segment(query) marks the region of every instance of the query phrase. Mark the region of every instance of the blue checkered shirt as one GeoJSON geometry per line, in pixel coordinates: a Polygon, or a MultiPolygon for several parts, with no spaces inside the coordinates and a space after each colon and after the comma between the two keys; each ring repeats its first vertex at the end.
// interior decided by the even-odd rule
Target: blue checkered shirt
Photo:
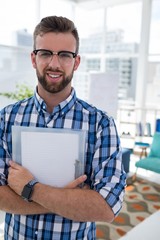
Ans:
{"type": "MultiPolygon", "coordinates": [[[[112,209],[115,215],[117,215],[121,208],[123,200],[125,184],[125,175],[122,168],[120,143],[115,124],[113,119],[103,112],[76,97],[75,89],[72,89],[71,95],[64,101],[54,108],[52,114],[49,114],[46,109],[46,104],[36,91],[33,97],[8,106],[1,110],[0,115],[1,120],[0,125],[0,185],[7,185],[8,161],[12,158],[11,125],[19,125],[29,127],[58,128],[81,129],[87,131],[86,144],[85,167],[85,172],[88,177],[86,183],[93,189],[101,194],[107,203],[112,209]]],[[[81,240],[92,240],[96,239],[96,224],[93,222],[76,222],[58,215],[52,214],[30,215],[26,216],[6,213],[5,222],[5,240],[23,240],[21,239],[30,240],[36,239],[45,240],[81,240]]]]}

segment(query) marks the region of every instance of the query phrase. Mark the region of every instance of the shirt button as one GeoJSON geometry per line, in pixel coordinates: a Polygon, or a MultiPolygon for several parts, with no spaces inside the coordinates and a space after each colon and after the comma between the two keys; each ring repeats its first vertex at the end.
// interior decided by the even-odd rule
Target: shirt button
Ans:
{"type": "Polygon", "coordinates": [[[35,231],[36,236],[38,233],[38,231],[35,231]]]}

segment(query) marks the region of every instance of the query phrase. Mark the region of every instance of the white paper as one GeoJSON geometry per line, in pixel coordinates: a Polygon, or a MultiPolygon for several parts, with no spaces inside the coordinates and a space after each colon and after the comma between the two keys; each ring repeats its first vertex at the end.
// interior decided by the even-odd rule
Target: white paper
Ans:
{"type": "Polygon", "coordinates": [[[84,174],[84,151],[83,140],[82,135],[79,134],[82,132],[69,130],[66,131],[62,129],[58,130],[50,130],[48,129],[13,126],[12,131],[13,159],[20,164],[30,170],[30,171],[39,182],[57,187],[62,187],[72,181],[78,176],[84,174]]]}

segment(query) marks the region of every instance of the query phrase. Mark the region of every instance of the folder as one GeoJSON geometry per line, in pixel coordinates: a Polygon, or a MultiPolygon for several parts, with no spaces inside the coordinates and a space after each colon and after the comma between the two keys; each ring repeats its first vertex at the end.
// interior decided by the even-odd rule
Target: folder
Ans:
{"type": "Polygon", "coordinates": [[[16,126],[12,126],[12,159],[19,164],[23,166],[29,170],[39,182],[56,187],[63,187],[72,181],[76,178],[84,174],[85,148],[86,131],[82,130],[61,129],[49,128],[32,127],[16,126]]]}

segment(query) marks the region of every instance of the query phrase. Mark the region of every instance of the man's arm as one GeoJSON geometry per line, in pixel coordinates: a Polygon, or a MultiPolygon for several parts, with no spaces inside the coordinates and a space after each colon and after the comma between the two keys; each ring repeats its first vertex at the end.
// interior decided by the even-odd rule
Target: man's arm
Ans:
{"type": "Polygon", "coordinates": [[[32,198],[33,200],[34,201],[53,212],[66,218],[71,219],[75,221],[92,221],[90,222],[99,221],[103,221],[110,222],[114,219],[114,215],[111,209],[107,203],[105,201],[100,194],[93,190],[85,189],[68,189],[62,188],[64,189],[50,187],[39,183],[35,185],[35,187],[32,198]]]}
{"type": "MultiPolygon", "coordinates": [[[[100,194],[93,190],[82,188],[84,189],[76,188],[75,189],[75,185],[79,186],[77,185],[76,180],[64,188],[56,188],[39,183],[34,186],[34,191],[32,196],[32,200],[36,203],[39,204],[49,211],[75,221],[105,221],[110,222],[114,219],[114,215],[111,209],[100,194]]],[[[11,161],[11,168],[9,171],[9,176],[8,180],[10,187],[20,195],[23,188],[25,184],[29,182],[33,177],[30,172],[26,169],[11,161]]],[[[79,179],[79,184],[86,179],[82,177],[80,181],[79,179]]]]}
{"type": "Polygon", "coordinates": [[[34,202],[26,202],[8,186],[0,186],[0,209],[5,212],[16,214],[28,215],[31,214],[41,214],[48,213],[49,211],[49,210],[34,202]]]}
{"type": "MultiPolygon", "coordinates": [[[[3,186],[0,186],[0,209],[5,212],[16,214],[26,215],[35,214],[40,214],[51,213],[51,211],[50,210],[35,202],[28,202],[22,199],[22,198],[19,193],[19,195],[8,186],[7,185],[3,186]]],[[[74,188],[78,186],[79,184],[83,183],[85,179],[81,177],[78,178],[66,186],[67,187],[74,188]]],[[[17,180],[15,177],[15,185],[18,186],[17,184],[17,180]]],[[[22,178],[26,182],[25,177],[23,174],[22,178]]],[[[29,179],[32,175],[29,174],[29,179]]]]}

